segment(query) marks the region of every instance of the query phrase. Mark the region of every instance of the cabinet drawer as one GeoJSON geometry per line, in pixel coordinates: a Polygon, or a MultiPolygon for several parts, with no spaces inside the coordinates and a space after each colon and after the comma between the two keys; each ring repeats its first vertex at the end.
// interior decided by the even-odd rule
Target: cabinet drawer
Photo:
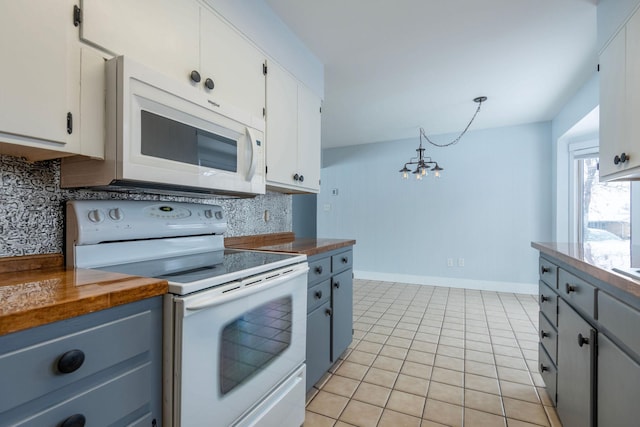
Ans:
{"type": "Polygon", "coordinates": [[[546,352],[541,343],[539,346],[539,371],[542,377],[546,387],[548,394],[554,405],[556,404],[557,384],[557,370],[555,364],[551,360],[549,356],[546,352]]]}
{"type": "Polygon", "coordinates": [[[640,312],[620,301],[602,292],[598,292],[598,321],[609,331],[628,346],[636,355],[640,356],[640,312]]]}
{"type": "Polygon", "coordinates": [[[332,256],[331,258],[332,268],[332,272],[335,273],[347,269],[352,268],[353,262],[352,258],[353,254],[352,249],[332,256]]]}
{"type": "Polygon", "coordinates": [[[557,362],[557,334],[556,329],[549,321],[541,311],[539,317],[539,330],[540,342],[546,350],[552,361],[556,364],[557,362]]]}
{"type": "MultiPolygon", "coordinates": [[[[33,399],[39,397],[140,354],[150,350],[151,313],[147,311],[64,336],[47,340],[19,350],[0,355],[0,371],[3,377],[0,383],[0,413],[33,399]],[[60,372],[65,369],[65,361],[69,361],[69,351],[80,350],[84,356],[84,360],[75,371],[67,373],[60,372]]],[[[23,332],[25,333],[37,333],[37,329],[23,332]]],[[[73,363],[66,365],[69,369],[73,363]]]]}
{"type": "MultiPolygon", "coordinates": [[[[128,425],[130,422],[122,422],[129,415],[139,411],[150,402],[151,367],[147,363],[135,369],[79,394],[70,399],[66,400],[61,405],[56,405],[36,414],[31,416],[27,419],[10,424],[17,427],[28,427],[59,426],[72,415],[82,415],[86,420],[86,425],[95,426],[128,425]]],[[[136,418],[144,414],[148,415],[148,408],[140,413],[136,418]]]]}
{"type": "Polygon", "coordinates": [[[595,287],[583,280],[564,270],[560,269],[559,274],[559,292],[563,299],[571,302],[577,307],[585,312],[591,318],[595,317],[595,287]]]}
{"type": "Polygon", "coordinates": [[[308,286],[311,287],[320,281],[327,279],[331,276],[331,257],[326,257],[321,259],[313,261],[309,263],[308,282],[308,286]]]}
{"type": "Polygon", "coordinates": [[[539,301],[540,309],[550,321],[554,327],[557,327],[557,294],[548,287],[544,282],[540,281],[539,284],[539,301]]]}
{"type": "Polygon", "coordinates": [[[540,280],[541,280],[554,289],[558,287],[558,267],[554,264],[541,257],[539,259],[539,268],[540,280]]]}
{"type": "Polygon", "coordinates": [[[307,295],[307,312],[310,313],[319,306],[330,299],[331,295],[331,280],[326,280],[308,289],[307,295]]]}

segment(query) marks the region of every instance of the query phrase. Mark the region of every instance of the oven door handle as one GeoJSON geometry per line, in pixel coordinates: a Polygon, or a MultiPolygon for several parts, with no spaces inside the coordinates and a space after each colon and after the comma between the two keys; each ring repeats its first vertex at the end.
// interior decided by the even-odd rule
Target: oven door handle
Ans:
{"type": "Polygon", "coordinates": [[[297,267],[292,271],[277,277],[255,285],[244,286],[239,289],[231,291],[229,293],[222,296],[220,294],[216,294],[209,297],[200,298],[191,305],[185,304],[185,309],[188,311],[196,311],[206,309],[226,303],[252,294],[270,289],[290,280],[307,273],[309,267],[305,265],[304,267],[297,267]]]}

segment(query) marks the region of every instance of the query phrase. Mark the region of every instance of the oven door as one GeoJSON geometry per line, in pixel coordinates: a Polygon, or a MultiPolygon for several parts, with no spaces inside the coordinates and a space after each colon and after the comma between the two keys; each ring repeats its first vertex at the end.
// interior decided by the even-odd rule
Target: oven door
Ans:
{"type": "MultiPolygon", "coordinates": [[[[234,287],[225,293],[208,296],[206,290],[189,296],[174,298],[174,327],[173,418],[175,426],[217,425],[228,426],[239,422],[242,418],[257,406],[286,380],[299,370],[305,359],[306,339],[306,284],[308,267],[306,263],[283,269],[289,271],[274,278],[272,272],[246,279],[244,283],[252,283],[257,279],[263,279],[256,284],[234,287]]],[[[300,392],[298,409],[304,414],[304,387],[293,387],[300,392]]],[[[291,402],[291,395],[286,400],[291,402]]]]}

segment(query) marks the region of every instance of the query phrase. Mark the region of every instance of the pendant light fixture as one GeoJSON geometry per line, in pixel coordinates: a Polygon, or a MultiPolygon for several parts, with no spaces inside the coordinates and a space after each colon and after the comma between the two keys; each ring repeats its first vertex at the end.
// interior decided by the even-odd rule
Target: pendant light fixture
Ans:
{"type": "Polygon", "coordinates": [[[420,144],[418,150],[416,148],[417,156],[410,159],[410,161],[405,163],[403,168],[399,171],[402,175],[403,179],[408,179],[410,173],[414,174],[417,180],[421,180],[423,176],[427,176],[429,171],[433,171],[435,177],[440,177],[441,173],[444,169],[438,165],[438,163],[428,156],[425,156],[425,148],[423,148],[423,139],[435,146],[440,147],[447,147],[456,144],[468,130],[479,112],[481,108],[482,103],[487,100],[486,95],[472,99],[475,102],[479,104],[473,116],[467,125],[457,138],[450,142],[443,144],[436,143],[430,140],[426,134],[424,129],[420,128],[419,134],[420,140],[420,144]],[[415,165],[415,170],[412,170],[407,167],[415,165]]]}

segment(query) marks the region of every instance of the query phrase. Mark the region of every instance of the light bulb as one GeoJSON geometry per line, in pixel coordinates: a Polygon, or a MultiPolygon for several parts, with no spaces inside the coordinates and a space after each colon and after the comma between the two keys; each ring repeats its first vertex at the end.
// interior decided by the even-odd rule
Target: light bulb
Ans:
{"type": "Polygon", "coordinates": [[[423,175],[421,176],[425,176],[427,175],[427,171],[426,168],[423,168],[421,174],[423,175]]]}
{"type": "Polygon", "coordinates": [[[440,178],[440,171],[436,170],[434,174],[436,176],[434,177],[440,178]]]}
{"type": "Polygon", "coordinates": [[[408,174],[407,172],[403,172],[403,174],[402,178],[404,179],[408,179],[408,174]]]}
{"type": "Polygon", "coordinates": [[[416,173],[418,174],[414,174],[416,175],[416,179],[419,180],[423,179],[422,178],[422,175],[420,173],[416,173]]]}

